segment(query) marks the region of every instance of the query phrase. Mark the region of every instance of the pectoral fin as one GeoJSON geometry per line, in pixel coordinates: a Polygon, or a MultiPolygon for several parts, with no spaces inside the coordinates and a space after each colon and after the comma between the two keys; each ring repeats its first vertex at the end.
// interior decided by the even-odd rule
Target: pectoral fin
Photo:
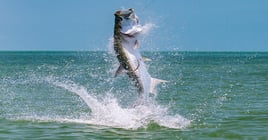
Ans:
{"type": "Polygon", "coordinates": [[[137,49],[139,46],[138,40],[135,41],[134,49],[137,49]]]}
{"type": "Polygon", "coordinates": [[[116,77],[121,74],[125,72],[125,70],[123,66],[121,65],[120,65],[117,70],[114,76],[115,77],[116,77]]]}
{"type": "Polygon", "coordinates": [[[168,81],[154,78],[151,78],[150,92],[151,93],[156,94],[156,87],[158,84],[168,82],[168,81]]]}

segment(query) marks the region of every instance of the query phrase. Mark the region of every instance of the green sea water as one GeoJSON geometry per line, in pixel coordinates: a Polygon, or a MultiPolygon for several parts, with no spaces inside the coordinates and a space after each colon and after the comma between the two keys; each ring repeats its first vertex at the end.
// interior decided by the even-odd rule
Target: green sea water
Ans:
{"type": "Polygon", "coordinates": [[[170,81],[158,86],[158,95],[150,95],[150,104],[133,106],[138,97],[138,91],[125,74],[115,78],[114,73],[118,67],[118,63],[114,56],[108,52],[0,52],[0,139],[51,139],[55,140],[80,139],[200,139],[257,139],[264,140],[268,138],[268,52],[146,52],[142,53],[153,61],[147,62],[148,70],[152,77],[170,81]]]}

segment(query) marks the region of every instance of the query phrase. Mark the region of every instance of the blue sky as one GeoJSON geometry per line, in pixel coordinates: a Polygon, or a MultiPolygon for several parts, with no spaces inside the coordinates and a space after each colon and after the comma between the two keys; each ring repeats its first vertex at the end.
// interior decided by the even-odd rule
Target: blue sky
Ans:
{"type": "Polygon", "coordinates": [[[141,50],[167,50],[190,51],[268,51],[268,0],[224,0],[220,1],[212,0],[139,0],[44,0],[0,0],[0,50],[73,50],[77,51],[100,50],[107,50],[108,39],[113,35],[114,15],[114,11],[124,8],[134,8],[142,24],[149,23],[157,25],[144,40],[141,45],[141,50]]]}

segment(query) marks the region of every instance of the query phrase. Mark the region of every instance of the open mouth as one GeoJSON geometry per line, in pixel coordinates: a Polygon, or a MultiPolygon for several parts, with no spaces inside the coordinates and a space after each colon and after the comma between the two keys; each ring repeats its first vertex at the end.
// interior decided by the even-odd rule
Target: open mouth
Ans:
{"type": "Polygon", "coordinates": [[[122,11],[118,11],[116,12],[118,16],[120,16],[126,19],[127,19],[131,18],[133,13],[134,13],[134,9],[130,8],[130,9],[122,11]]]}
{"type": "Polygon", "coordinates": [[[127,14],[124,15],[124,19],[125,18],[129,19],[134,12],[135,11],[131,8],[132,9],[129,9],[127,14]]]}

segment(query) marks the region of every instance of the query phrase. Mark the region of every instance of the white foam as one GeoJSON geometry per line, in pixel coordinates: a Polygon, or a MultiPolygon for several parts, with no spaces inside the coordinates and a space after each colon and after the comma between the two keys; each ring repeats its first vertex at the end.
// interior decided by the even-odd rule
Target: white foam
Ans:
{"type": "Polygon", "coordinates": [[[144,34],[148,34],[152,29],[156,27],[156,25],[151,23],[148,23],[142,26],[142,33],[144,34]]]}
{"type": "Polygon", "coordinates": [[[106,96],[101,99],[93,96],[88,93],[86,88],[78,85],[70,81],[66,82],[59,82],[57,81],[52,83],[57,86],[65,89],[71,92],[76,94],[83,99],[91,111],[91,115],[86,119],[62,119],[62,121],[82,123],[86,123],[88,124],[105,126],[118,128],[131,129],[136,129],[142,127],[146,127],[152,122],[157,123],[158,125],[170,128],[174,128],[178,129],[187,127],[190,123],[190,121],[184,118],[178,114],[174,115],[168,115],[168,108],[157,104],[156,102],[152,101],[148,104],[144,105],[140,105],[133,107],[124,108],[118,103],[117,99],[111,96],[106,96]]]}

